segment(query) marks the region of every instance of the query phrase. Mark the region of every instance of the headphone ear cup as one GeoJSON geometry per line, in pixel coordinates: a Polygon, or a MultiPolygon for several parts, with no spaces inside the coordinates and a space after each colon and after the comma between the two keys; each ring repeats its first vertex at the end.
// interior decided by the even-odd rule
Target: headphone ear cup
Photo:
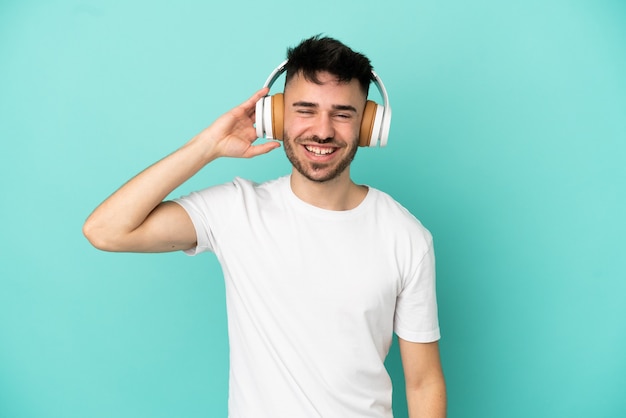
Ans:
{"type": "Polygon", "coordinates": [[[390,129],[390,125],[392,114],[390,105],[384,108],[384,117],[382,123],[380,137],[380,146],[383,147],[387,145],[388,138],[390,129]]]}
{"type": "Polygon", "coordinates": [[[272,96],[271,111],[271,117],[272,125],[273,139],[283,140],[284,134],[284,97],[283,93],[278,93],[272,96]]]}
{"type": "Polygon", "coordinates": [[[359,136],[359,146],[364,147],[370,145],[372,135],[372,131],[375,117],[376,106],[377,106],[375,102],[368,100],[366,103],[362,119],[359,136]]]}
{"type": "Polygon", "coordinates": [[[379,140],[382,120],[384,109],[385,108],[370,100],[367,100],[363,114],[359,137],[359,146],[365,147],[366,146],[376,146],[379,140]]]}
{"type": "Polygon", "coordinates": [[[264,135],[266,139],[274,139],[274,132],[272,122],[272,110],[273,96],[267,96],[263,98],[264,103],[263,104],[263,112],[262,112],[264,135]]]}
{"type": "Polygon", "coordinates": [[[256,133],[258,138],[275,139],[282,140],[284,127],[283,119],[284,109],[284,97],[282,93],[271,96],[266,96],[259,100],[256,105],[255,116],[256,133]]]}
{"type": "Polygon", "coordinates": [[[257,101],[255,108],[255,124],[256,134],[258,138],[263,138],[265,135],[265,131],[263,121],[263,114],[264,110],[263,109],[266,96],[257,101]]]}

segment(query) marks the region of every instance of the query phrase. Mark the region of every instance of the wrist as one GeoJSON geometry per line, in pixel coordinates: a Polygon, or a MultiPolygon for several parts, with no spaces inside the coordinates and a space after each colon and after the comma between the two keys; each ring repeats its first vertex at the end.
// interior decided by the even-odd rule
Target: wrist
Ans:
{"type": "Polygon", "coordinates": [[[202,165],[205,165],[220,157],[221,157],[219,150],[217,146],[217,142],[211,135],[209,130],[206,129],[191,139],[184,147],[189,149],[194,156],[202,158],[202,165]]]}

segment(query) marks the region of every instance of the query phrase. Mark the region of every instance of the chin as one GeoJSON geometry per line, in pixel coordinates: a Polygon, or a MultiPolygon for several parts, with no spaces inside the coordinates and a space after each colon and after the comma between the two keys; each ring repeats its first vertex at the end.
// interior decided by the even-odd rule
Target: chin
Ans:
{"type": "Polygon", "coordinates": [[[322,163],[309,162],[304,155],[297,155],[299,151],[297,148],[299,145],[294,143],[285,133],[284,143],[283,147],[287,157],[296,171],[305,178],[312,182],[321,183],[325,183],[339,178],[346,173],[355,156],[357,150],[356,146],[348,151],[341,159],[330,164],[322,163]]]}

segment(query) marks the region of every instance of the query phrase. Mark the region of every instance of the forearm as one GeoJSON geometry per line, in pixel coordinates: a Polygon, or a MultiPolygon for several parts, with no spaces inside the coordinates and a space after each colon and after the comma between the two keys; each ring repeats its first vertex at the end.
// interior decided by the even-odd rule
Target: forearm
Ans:
{"type": "Polygon", "coordinates": [[[439,353],[438,342],[424,343],[415,343],[398,338],[405,376],[406,394],[410,418],[442,418],[446,416],[446,387],[439,353]]]}
{"type": "Polygon", "coordinates": [[[406,394],[409,414],[409,418],[445,418],[447,405],[445,384],[443,378],[418,388],[407,388],[406,394]]]}

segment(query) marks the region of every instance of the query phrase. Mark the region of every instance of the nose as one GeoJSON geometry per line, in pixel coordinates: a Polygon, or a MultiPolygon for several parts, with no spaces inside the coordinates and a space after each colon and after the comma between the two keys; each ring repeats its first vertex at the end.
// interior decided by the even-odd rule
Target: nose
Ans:
{"type": "Polygon", "coordinates": [[[334,138],[335,133],[333,124],[330,115],[322,113],[316,122],[314,130],[314,135],[324,141],[329,140],[334,138]]]}

